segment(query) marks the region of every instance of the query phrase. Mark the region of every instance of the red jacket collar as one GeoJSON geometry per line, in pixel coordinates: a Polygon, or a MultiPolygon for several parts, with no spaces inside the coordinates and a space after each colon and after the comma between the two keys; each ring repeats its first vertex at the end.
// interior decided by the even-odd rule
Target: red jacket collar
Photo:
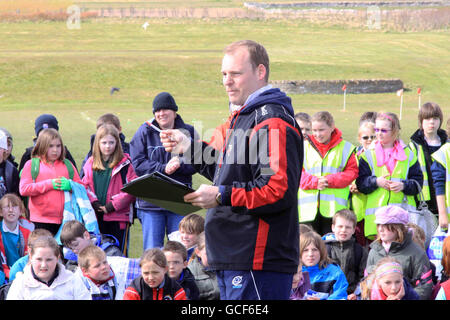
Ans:
{"type": "Polygon", "coordinates": [[[310,140],[320,153],[322,157],[324,157],[328,151],[336,146],[341,142],[342,138],[342,132],[337,128],[335,128],[332,133],[331,136],[330,142],[327,144],[323,144],[319,142],[315,139],[313,135],[308,136],[310,140]]]}
{"type": "Polygon", "coordinates": [[[110,267],[110,277],[105,280],[101,281],[96,280],[92,278],[87,274],[83,272],[82,272],[85,277],[90,279],[96,286],[99,286],[111,280],[115,277],[115,275],[112,269],[110,267]]]}

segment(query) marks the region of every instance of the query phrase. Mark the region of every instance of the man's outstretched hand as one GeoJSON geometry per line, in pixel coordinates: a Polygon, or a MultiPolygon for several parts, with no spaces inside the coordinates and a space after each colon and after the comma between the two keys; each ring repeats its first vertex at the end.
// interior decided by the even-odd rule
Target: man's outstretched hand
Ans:
{"type": "Polygon", "coordinates": [[[169,129],[161,131],[160,136],[161,141],[166,151],[171,153],[178,154],[182,154],[186,152],[190,146],[190,139],[178,129],[169,129]]]}

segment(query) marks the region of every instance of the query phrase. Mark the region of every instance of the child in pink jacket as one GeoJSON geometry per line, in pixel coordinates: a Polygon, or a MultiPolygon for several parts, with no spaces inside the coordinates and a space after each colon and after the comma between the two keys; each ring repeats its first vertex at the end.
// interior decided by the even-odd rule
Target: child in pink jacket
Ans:
{"type": "Polygon", "coordinates": [[[21,177],[19,187],[20,194],[28,198],[28,207],[30,215],[30,220],[35,224],[35,228],[43,228],[55,235],[58,231],[62,222],[65,200],[64,191],[71,191],[69,171],[67,165],[71,165],[73,172],[73,181],[81,183],[78,173],[75,167],[69,162],[65,163],[65,149],[60,135],[57,130],[49,128],[40,132],[35,146],[32,151],[31,158],[40,158],[39,165],[39,171],[35,180],[33,180],[32,173],[32,160],[27,161],[21,173],[21,177]]]}
{"type": "Polygon", "coordinates": [[[86,162],[83,168],[84,173],[83,182],[88,192],[88,196],[95,211],[101,234],[113,235],[119,242],[119,246],[126,257],[127,255],[127,245],[129,237],[129,228],[133,218],[132,204],[135,200],[135,197],[121,190],[124,184],[129,182],[137,177],[137,176],[132,166],[130,156],[123,153],[118,130],[113,125],[105,124],[98,128],[94,142],[92,155],[86,162]]]}

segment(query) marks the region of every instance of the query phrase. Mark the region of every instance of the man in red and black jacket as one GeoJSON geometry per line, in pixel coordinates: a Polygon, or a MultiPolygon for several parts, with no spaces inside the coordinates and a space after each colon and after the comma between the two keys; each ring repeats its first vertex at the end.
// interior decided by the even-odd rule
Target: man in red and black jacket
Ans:
{"type": "MultiPolygon", "coordinates": [[[[223,142],[210,144],[193,139],[188,139],[179,132],[169,130],[161,132],[161,139],[168,152],[180,152],[190,157],[193,165],[197,171],[212,181],[213,185],[201,185],[197,191],[185,196],[185,201],[208,210],[205,221],[206,249],[210,268],[216,271],[221,292],[221,299],[288,299],[292,283],[292,278],[297,269],[299,258],[299,239],[297,197],[303,159],[303,140],[294,116],[291,99],[279,90],[268,85],[269,61],[266,50],[258,43],[246,40],[233,43],[226,48],[222,64],[223,81],[233,112],[226,133],[218,135],[223,137],[223,142]]],[[[222,126],[219,131],[224,131],[222,126]]]]}

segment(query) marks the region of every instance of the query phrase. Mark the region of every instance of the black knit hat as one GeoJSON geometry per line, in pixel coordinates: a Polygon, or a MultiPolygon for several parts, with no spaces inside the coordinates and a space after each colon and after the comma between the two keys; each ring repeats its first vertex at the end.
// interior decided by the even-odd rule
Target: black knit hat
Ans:
{"type": "Polygon", "coordinates": [[[52,128],[58,130],[59,130],[58,122],[55,116],[54,116],[50,114],[41,114],[35,121],[35,130],[36,136],[38,136],[40,131],[47,128],[52,128]]]}
{"type": "Polygon", "coordinates": [[[154,98],[153,103],[153,113],[154,113],[159,110],[164,109],[169,109],[174,111],[178,111],[178,107],[176,104],[174,99],[170,93],[166,92],[161,92],[154,98]]]}

